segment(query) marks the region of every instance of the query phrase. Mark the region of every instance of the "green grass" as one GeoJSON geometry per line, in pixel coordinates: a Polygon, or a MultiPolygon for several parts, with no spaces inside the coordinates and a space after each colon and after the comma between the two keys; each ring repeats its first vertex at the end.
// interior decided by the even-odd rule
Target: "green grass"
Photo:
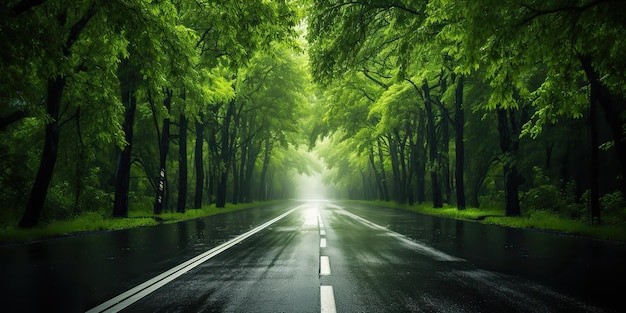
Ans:
{"type": "MultiPolygon", "coordinates": [[[[92,212],[85,212],[70,220],[53,222],[31,229],[20,229],[16,227],[8,227],[0,230],[0,244],[20,243],[88,232],[105,231],[157,225],[163,223],[171,223],[235,211],[274,203],[279,201],[251,203],[233,205],[228,203],[225,208],[216,208],[215,205],[206,206],[201,209],[188,210],[184,213],[166,213],[156,216],[148,212],[130,212],[128,218],[117,218],[105,217],[101,214],[92,212]]],[[[407,210],[418,213],[487,224],[499,225],[507,227],[533,229],[621,242],[626,242],[626,223],[614,225],[593,226],[581,221],[563,218],[555,214],[537,211],[518,217],[505,217],[501,210],[495,210],[471,208],[460,211],[455,207],[449,206],[435,210],[430,203],[410,206],[398,204],[394,202],[376,201],[351,201],[357,203],[362,203],[384,207],[407,210]]]]}
{"type": "Polygon", "coordinates": [[[40,240],[56,237],[72,235],[89,232],[116,230],[157,225],[163,223],[172,223],[245,209],[274,203],[275,201],[269,202],[237,204],[227,204],[225,208],[216,208],[215,205],[206,206],[200,209],[192,209],[188,210],[184,213],[164,213],[160,215],[155,215],[150,212],[137,212],[131,211],[128,218],[118,218],[106,217],[101,214],[94,212],[85,212],[69,220],[52,222],[32,229],[22,229],[15,227],[7,227],[4,229],[0,229],[0,244],[14,244],[40,240]]]}
{"type": "Polygon", "coordinates": [[[432,208],[432,204],[428,203],[413,206],[398,204],[394,202],[378,201],[352,201],[352,202],[368,204],[384,207],[406,210],[423,214],[470,221],[487,224],[498,225],[506,227],[530,229],[561,233],[569,235],[588,237],[605,240],[621,242],[626,242],[626,222],[619,225],[589,225],[588,223],[578,220],[564,218],[554,213],[538,211],[518,217],[505,217],[503,210],[469,208],[459,211],[456,207],[448,206],[441,208],[432,208]]]}

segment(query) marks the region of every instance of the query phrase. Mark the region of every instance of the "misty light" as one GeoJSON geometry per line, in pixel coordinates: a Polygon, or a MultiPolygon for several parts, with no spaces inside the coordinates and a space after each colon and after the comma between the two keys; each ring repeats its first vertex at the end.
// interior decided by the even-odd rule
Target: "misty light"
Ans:
{"type": "Polygon", "coordinates": [[[322,181],[321,174],[317,174],[312,176],[302,175],[297,179],[296,194],[296,198],[299,200],[324,200],[328,199],[329,193],[328,188],[322,181]]]}

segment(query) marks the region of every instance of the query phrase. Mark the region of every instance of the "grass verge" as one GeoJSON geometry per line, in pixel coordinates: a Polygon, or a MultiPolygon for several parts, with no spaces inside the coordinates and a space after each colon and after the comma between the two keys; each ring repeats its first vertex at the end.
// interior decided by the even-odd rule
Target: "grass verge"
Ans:
{"type": "Polygon", "coordinates": [[[116,218],[105,216],[102,214],[94,212],[85,212],[69,220],[51,222],[42,226],[30,229],[22,229],[12,226],[0,230],[0,245],[13,244],[17,244],[58,237],[67,236],[90,232],[104,231],[125,229],[148,226],[152,226],[164,223],[172,223],[204,217],[271,204],[277,201],[271,201],[267,202],[259,202],[239,204],[226,204],[225,208],[216,208],[214,204],[198,209],[190,209],[183,213],[164,213],[160,215],[155,215],[148,212],[139,212],[131,211],[128,218],[116,218]]]}
{"type": "Polygon", "coordinates": [[[378,201],[355,201],[352,202],[411,211],[423,214],[448,218],[471,221],[482,223],[508,227],[530,229],[560,233],[570,235],[587,237],[604,240],[626,243],[626,225],[590,225],[582,221],[572,219],[564,218],[556,214],[542,211],[537,211],[517,217],[506,217],[502,210],[470,208],[459,211],[456,207],[450,206],[446,206],[442,208],[432,208],[432,204],[426,203],[412,206],[400,204],[394,202],[378,201]]]}

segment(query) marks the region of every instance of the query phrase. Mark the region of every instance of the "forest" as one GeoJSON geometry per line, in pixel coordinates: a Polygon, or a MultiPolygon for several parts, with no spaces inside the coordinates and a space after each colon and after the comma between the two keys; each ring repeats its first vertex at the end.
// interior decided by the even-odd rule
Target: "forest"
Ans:
{"type": "Polygon", "coordinates": [[[625,225],[626,219],[626,52],[626,0],[479,0],[248,0],[8,0],[0,6],[0,168],[0,227],[30,228],[57,220],[66,220],[84,214],[123,218],[132,213],[149,215],[190,210],[208,206],[294,198],[298,176],[322,173],[335,198],[392,201],[402,204],[425,203],[434,207],[486,207],[500,210],[508,217],[543,211],[593,224],[625,225]]]}

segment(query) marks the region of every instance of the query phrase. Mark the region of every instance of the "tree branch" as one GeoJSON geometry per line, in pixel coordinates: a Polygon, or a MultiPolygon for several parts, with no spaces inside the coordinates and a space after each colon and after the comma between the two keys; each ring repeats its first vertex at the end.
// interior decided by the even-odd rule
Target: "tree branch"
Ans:
{"type": "Polygon", "coordinates": [[[372,8],[387,9],[391,9],[395,8],[415,15],[419,15],[422,13],[414,9],[407,7],[402,4],[398,3],[382,3],[378,4],[366,3],[358,1],[350,1],[341,3],[335,5],[326,10],[328,12],[347,5],[356,5],[367,6],[372,8]]]}
{"type": "Polygon", "coordinates": [[[534,14],[523,20],[522,24],[528,23],[534,19],[539,17],[543,15],[547,15],[556,13],[560,12],[571,11],[580,12],[601,4],[607,2],[611,2],[615,0],[596,0],[581,6],[567,5],[560,7],[553,8],[547,9],[541,9],[533,7],[529,4],[525,3],[521,3],[521,6],[527,9],[534,14]]]}
{"type": "Polygon", "coordinates": [[[25,0],[23,1],[18,3],[12,7],[11,6],[10,10],[13,15],[13,16],[17,16],[27,11],[36,6],[43,4],[47,0],[25,0]]]}
{"type": "Polygon", "coordinates": [[[18,110],[14,112],[8,115],[9,116],[0,117],[0,131],[4,131],[9,125],[22,119],[26,117],[26,116],[25,112],[21,110],[18,110]]]}

